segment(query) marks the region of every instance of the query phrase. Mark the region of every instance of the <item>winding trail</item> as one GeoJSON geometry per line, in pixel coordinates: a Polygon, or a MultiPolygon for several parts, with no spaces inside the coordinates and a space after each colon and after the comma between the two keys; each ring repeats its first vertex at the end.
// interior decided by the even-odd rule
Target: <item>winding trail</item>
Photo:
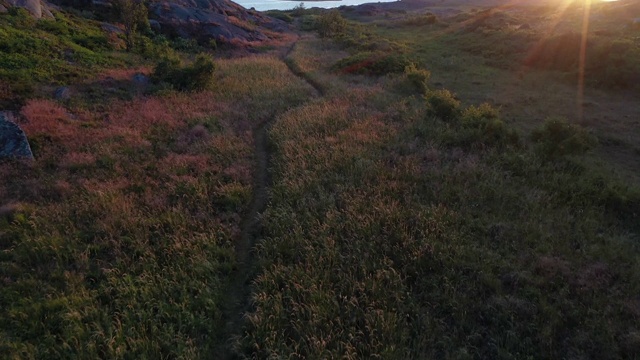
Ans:
{"type": "MultiPolygon", "coordinates": [[[[268,132],[280,114],[275,114],[268,118],[262,120],[253,130],[255,161],[255,167],[253,177],[253,195],[248,211],[242,219],[240,236],[235,245],[235,250],[238,264],[236,269],[231,275],[227,289],[225,301],[222,307],[224,323],[224,333],[228,339],[222,343],[214,350],[215,359],[228,360],[239,358],[234,346],[242,336],[244,316],[250,309],[251,282],[253,277],[254,267],[254,255],[253,250],[260,236],[262,225],[259,215],[266,209],[268,197],[268,190],[272,180],[269,171],[271,153],[268,144],[268,132]]],[[[323,86],[303,72],[295,62],[289,58],[297,43],[299,37],[292,44],[280,57],[294,75],[308,83],[320,96],[324,96],[326,92],[323,86]]]]}

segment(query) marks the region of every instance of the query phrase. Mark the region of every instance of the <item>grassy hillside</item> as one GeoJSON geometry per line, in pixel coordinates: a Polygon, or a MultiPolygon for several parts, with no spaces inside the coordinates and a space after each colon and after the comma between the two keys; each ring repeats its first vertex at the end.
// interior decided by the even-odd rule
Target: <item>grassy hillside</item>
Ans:
{"type": "MultiPolygon", "coordinates": [[[[489,107],[462,107],[447,119],[422,97],[406,97],[397,91],[402,77],[371,78],[333,75],[325,84],[335,84],[336,93],[282,115],[271,132],[275,150],[273,199],[265,215],[266,237],[258,249],[263,268],[253,296],[256,309],[249,317],[249,332],[244,341],[246,353],[259,357],[312,358],[561,358],[565,357],[630,358],[638,354],[637,330],[638,256],[637,237],[640,194],[621,181],[588,167],[581,156],[552,156],[544,150],[558,145],[544,141],[536,145],[514,135],[489,107]]],[[[319,59],[311,72],[330,73],[332,47],[310,39],[291,58],[307,65],[306,58],[319,59]]],[[[560,136],[551,124],[541,133],[543,137],[560,136]]]]}
{"type": "MultiPolygon", "coordinates": [[[[169,57],[152,61],[111,48],[93,51],[103,62],[81,65],[72,77],[46,76],[33,82],[31,94],[17,92],[21,78],[1,77],[11,87],[7,94],[21,98],[19,122],[29,136],[36,160],[31,163],[0,161],[0,212],[0,348],[8,359],[138,358],[449,359],[632,359],[640,356],[640,247],[640,189],[621,174],[635,165],[610,153],[611,146],[633,151],[638,135],[622,115],[596,124],[593,110],[580,123],[574,116],[575,93],[555,91],[555,100],[536,95],[567,88],[568,78],[558,78],[554,69],[533,68],[522,74],[502,65],[504,55],[475,53],[471,46],[484,38],[484,30],[461,31],[478,13],[466,12],[446,18],[398,13],[355,24],[336,12],[298,10],[285,14],[307,31],[292,47],[238,58],[217,58],[213,64],[156,40],[153,50],[169,57]],[[56,101],[45,90],[64,80],[72,89],[72,99],[56,101]],[[203,88],[193,89],[181,79],[212,71],[203,88]],[[132,76],[137,73],[151,74],[150,86],[133,85],[132,76]],[[247,236],[257,245],[250,251],[243,248],[247,236]]],[[[619,88],[598,89],[598,108],[629,114],[619,88]]],[[[26,40],[45,36],[40,29],[11,25],[6,31],[19,31],[26,40]]],[[[46,46],[73,47],[67,35],[58,34],[46,46]]],[[[56,61],[54,57],[22,53],[34,61],[56,61]]],[[[98,25],[68,16],[92,32],[98,25]]],[[[0,22],[20,18],[21,14],[0,15],[0,22]]]]}

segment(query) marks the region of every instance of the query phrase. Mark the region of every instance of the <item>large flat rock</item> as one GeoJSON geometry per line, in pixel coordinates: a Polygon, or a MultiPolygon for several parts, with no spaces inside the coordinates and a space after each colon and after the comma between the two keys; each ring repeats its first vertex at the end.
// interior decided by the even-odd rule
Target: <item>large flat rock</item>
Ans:
{"type": "Polygon", "coordinates": [[[152,2],[149,6],[151,17],[159,23],[162,32],[187,38],[195,38],[202,41],[213,39],[221,43],[231,42],[237,40],[249,42],[264,41],[269,39],[274,32],[288,31],[288,25],[283,21],[275,19],[252,10],[248,10],[237,4],[227,0],[177,0],[171,1],[152,2]]]}

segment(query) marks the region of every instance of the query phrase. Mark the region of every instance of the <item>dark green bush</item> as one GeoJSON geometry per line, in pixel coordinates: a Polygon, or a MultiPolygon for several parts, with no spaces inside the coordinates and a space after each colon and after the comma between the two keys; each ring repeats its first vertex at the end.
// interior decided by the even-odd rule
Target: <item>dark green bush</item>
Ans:
{"type": "Polygon", "coordinates": [[[51,34],[67,36],[70,33],[69,28],[66,22],[52,19],[42,19],[37,22],[37,28],[45,31],[51,34]]]}
{"type": "Polygon", "coordinates": [[[485,103],[478,106],[471,106],[465,109],[460,115],[460,122],[455,124],[444,137],[444,142],[448,145],[470,149],[475,149],[480,150],[488,148],[495,148],[516,147],[520,147],[520,139],[518,134],[515,130],[511,129],[498,117],[498,110],[485,103]]]}
{"type": "Polygon", "coordinates": [[[168,84],[176,90],[185,91],[203,90],[211,87],[213,82],[213,77],[215,69],[215,64],[213,60],[210,56],[200,53],[192,64],[184,66],[178,57],[172,56],[166,56],[159,62],[154,70],[152,77],[156,82],[168,84]]]}
{"type": "Polygon", "coordinates": [[[550,118],[545,121],[543,126],[532,133],[531,138],[538,146],[539,151],[545,158],[555,158],[567,155],[577,155],[582,154],[593,148],[597,145],[597,139],[581,126],[569,123],[565,118],[550,118]]]}
{"type": "Polygon", "coordinates": [[[454,95],[448,90],[444,89],[442,90],[436,90],[428,92],[425,97],[427,102],[427,106],[430,114],[446,121],[451,121],[456,120],[459,114],[460,101],[456,99],[454,95]]]}
{"type": "Polygon", "coordinates": [[[317,17],[318,16],[310,14],[300,15],[300,29],[304,31],[312,31],[316,29],[316,25],[317,17]]]}
{"type": "Polygon", "coordinates": [[[423,69],[419,69],[412,63],[405,67],[404,72],[408,85],[412,91],[420,94],[424,94],[428,91],[428,86],[427,84],[431,76],[431,72],[427,70],[423,69]]]}
{"type": "Polygon", "coordinates": [[[10,21],[13,26],[19,29],[29,29],[35,27],[37,22],[35,18],[25,9],[20,7],[9,7],[8,12],[10,16],[10,21]]]}
{"type": "Polygon", "coordinates": [[[498,110],[486,103],[484,103],[478,106],[470,106],[463,111],[461,117],[463,124],[469,127],[476,127],[481,126],[489,120],[494,120],[499,118],[498,110]]]}
{"type": "Polygon", "coordinates": [[[438,22],[437,16],[432,13],[428,13],[420,15],[414,16],[398,21],[401,26],[421,26],[434,24],[438,22]]]}
{"type": "Polygon", "coordinates": [[[347,22],[341,15],[339,11],[335,10],[331,10],[317,17],[315,24],[315,27],[320,37],[334,37],[342,34],[346,31],[347,27],[347,22]]]}
{"type": "Polygon", "coordinates": [[[102,34],[98,35],[90,34],[91,35],[83,34],[78,34],[80,35],[73,36],[72,39],[75,43],[81,46],[93,51],[104,50],[111,50],[112,46],[110,44],[106,35],[102,34]]]}
{"type": "Polygon", "coordinates": [[[173,40],[172,47],[176,50],[191,53],[197,53],[203,50],[202,48],[195,39],[185,39],[179,37],[173,40]]]}
{"type": "Polygon", "coordinates": [[[185,75],[189,80],[191,90],[203,90],[208,88],[212,85],[214,72],[215,72],[215,63],[211,57],[203,54],[197,56],[195,61],[192,65],[185,68],[185,75]]]}
{"type": "Polygon", "coordinates": [[[294,18],[293,17],[293,16],[286,12],[279,10],[270,10],[265,12],[265,14],[271,17],[284,21],[288,23],[292,23],[294,18]]]}

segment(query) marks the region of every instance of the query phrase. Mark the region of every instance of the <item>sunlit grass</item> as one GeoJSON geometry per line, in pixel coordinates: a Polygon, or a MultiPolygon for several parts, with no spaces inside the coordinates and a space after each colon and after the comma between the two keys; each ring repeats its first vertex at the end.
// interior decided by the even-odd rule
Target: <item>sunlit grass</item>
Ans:
{"type": "MultiPolygon", "coordinates": [[[[218,61],[217,87],[211,91],[135,97],[130,101],[109,97],[87,104],[80,100],[65,105],[49,100],[30,100],[22,110],[25,121],[23,126],[32,143],[36,161],[29,167],[9,162],[0,163],[3,179],[13,179],[0,185],[0,251],[0,277],[3,289],[0,295],[0,346],[9,358],[39,357],[56,358],[210,358],[216,345],[228,339],[222,332],[222,305],[229,277],[236,265],[234,244],[240,233],[240,223],[252,196],[254,150],[251,130],[272,115],[286,110],[310,96],[312,88],[289,72],[285,64],[272,58],[256,57],[218,61]]],[[[124,82],[130,77],[129,71],[123,73],[124,82]]]]}
{"type": "MultiPolygon", "coordinates": [[[[281,116],[270,132],[275,147],[274,178],[270,205],[265,214],[266,239],[257,247],[263,269],[256,280],[253,300],[257,309],[249,315],[248,333],[243,342],[246,353],[256,357],[331,358],[434,358],[513,357],[554,358],[574,354],[617,357],[634,352],[635,311],[627,306],[640,287],[639,279],[633,272],[640,264],[634,238],[634,220],[622,220],[609,205],[621,193],[637,204],[638,194],[615,180],[585,167],[577,157],[548,161],[536,149],[492,137],[505,126],[489,121],[484,133],[475,131],[482,116],[496,116],[485,108],[471,108],[446,120],[428,115],[425,101],[416,97],[401,99],[391,87],[360,83],[357,77],[334,78],[333,86],[345,89],[346,96],[332,96],[304,105],[281,116]],[[599,182],[612,191],[600,192],[599,182]]],[[[305,68],[313,74],[329,71],[330,61],[319,61],[305,68]]]]}

